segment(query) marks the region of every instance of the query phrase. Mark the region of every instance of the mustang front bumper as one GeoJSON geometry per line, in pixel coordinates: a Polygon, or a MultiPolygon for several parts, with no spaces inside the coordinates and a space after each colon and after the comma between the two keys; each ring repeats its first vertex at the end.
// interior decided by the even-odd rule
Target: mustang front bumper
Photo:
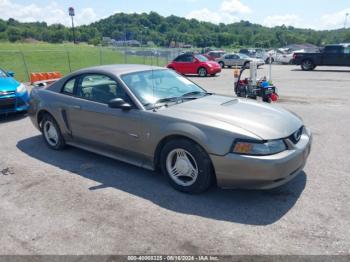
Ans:
{"type": "Polygon", "coordinates": [[[295,144],[287,138],[286,141],[289,149],[278,154],[267,156],[244,156],[231,153],[227,155],[223,156],[210,155],[215,169],[218,186],[224,188],[266,189],[271,189],[283,185],[297,176],[303,169],[311,150],[312,138],[311,132],[305,128],[299,142],[295,144]]]}

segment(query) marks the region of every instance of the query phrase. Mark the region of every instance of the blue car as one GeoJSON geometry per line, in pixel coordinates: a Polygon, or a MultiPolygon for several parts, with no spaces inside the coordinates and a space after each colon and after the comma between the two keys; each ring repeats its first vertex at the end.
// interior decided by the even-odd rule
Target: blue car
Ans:
{"type": "Polygon", "coordinates": [[[5,71],[0,68],[0,115],[3,114],[22,112],[27,112],[29,105],[29,94],[27,89],[25,85],[19,82],[14,79],[14,73],[5,71]]]}

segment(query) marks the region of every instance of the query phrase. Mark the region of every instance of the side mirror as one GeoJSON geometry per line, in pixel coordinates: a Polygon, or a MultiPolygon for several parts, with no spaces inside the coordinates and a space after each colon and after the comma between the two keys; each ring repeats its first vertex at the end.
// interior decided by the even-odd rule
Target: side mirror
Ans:
{"type": "Polygon", "coordinates": [[[128,111],[132,109],[132,105],[129,105],[131,104],[125,102],[122,98],[117,98],[110,100],[108,104],[108,105],[110,108],[121,109],[125,111],[128,111]]]}
{"type": "Polygon", "coordinates": [[[10,77],[14,77],[15,76],[15,72],[11,71],[8,71],[7,73],[10,77]]]}

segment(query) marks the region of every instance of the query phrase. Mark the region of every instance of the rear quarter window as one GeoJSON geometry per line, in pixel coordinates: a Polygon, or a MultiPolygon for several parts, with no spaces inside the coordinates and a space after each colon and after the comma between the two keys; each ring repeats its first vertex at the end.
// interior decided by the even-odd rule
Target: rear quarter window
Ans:
{"type": "Polygon", "coordinates": [[[72,79],[65,83],[65,84],[62,90],[62,93],[66,94],[73,95],[74,91],[75,84],[76,82],[76,78],[74,78],[72,79]]]}

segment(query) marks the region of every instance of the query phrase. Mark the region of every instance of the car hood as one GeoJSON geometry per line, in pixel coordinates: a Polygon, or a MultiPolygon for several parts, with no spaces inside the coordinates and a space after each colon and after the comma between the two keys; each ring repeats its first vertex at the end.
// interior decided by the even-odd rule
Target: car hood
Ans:
{"type": "Polygon", "coordinates": [[[264,103],[246,99],[239,99],[227,96],[214,95],[203,98],[183,103],[160,110],[164,114],[185,120],[197,122],[204,125],[212,125],[213,127],[220,128],[220,122],[231,125],[237,128],[243,129],[259,137],[264,140],[270,140],[284,138],[288,137],[300,128],[303,124],[302,120],[294,114],[280,107],[264,103]]]}
{"type": "Polygon", "coordinates": [[[20,83],[13,78],[11,77],[4,77],[6,78],[0,77],[0,91],[15,91],[20,84],[20,83]]]}

